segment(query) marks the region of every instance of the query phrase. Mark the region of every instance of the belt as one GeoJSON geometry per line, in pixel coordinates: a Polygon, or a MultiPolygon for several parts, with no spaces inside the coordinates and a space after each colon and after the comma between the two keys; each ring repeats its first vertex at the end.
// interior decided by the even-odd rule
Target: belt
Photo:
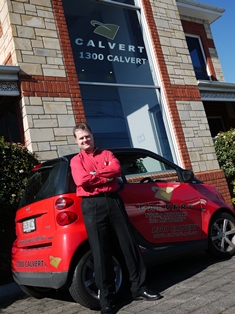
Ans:
{"type": "Polygon", "coordinates": [[[98,194],[86,196],[82,196],[82,198],[86,198],[99,197],[106,197],[113,196],[117,193],[115,192],[103,192],[98,194]]]}

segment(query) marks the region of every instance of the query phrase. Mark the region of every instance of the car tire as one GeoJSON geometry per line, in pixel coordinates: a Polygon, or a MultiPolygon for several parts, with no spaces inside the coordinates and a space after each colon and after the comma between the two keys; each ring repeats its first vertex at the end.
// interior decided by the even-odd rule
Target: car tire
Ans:
{"type": "Polygon", "coordinates": [[[208,253],[216,257],[221,258],[227,258],[233,256],[235,253],[235,218],[231,215],[227,213],[223,212],[219,212],[214,215],[211,220],[209,228],[208,239],[208,253]]]}
{"type": "Polygon", "coordinates": [[[55,290],[50,288],[33,287],[31,286],[20,285],[21,290],[27,295],[39,299],[50,296],[55,290]]]}
{"type": "MultiPolygon", "coordinates": [[[[78,262],[75,268],[71,284],[69,288],[69,291],[73,299],[78,303],[85,307],[95,310],[100,310],[100,305],[98,295],[98,289],[95,283],[94,271],[93,262],[93,257],[90,250],[85,254],[84,254],[78,262]]],[[[117,258],[113,256],[114,270],[116,279],[115,279],[117,295],[121,294],[125,287],[125,282],[123,274],[124,268],[122,263],[117,258]]]]}

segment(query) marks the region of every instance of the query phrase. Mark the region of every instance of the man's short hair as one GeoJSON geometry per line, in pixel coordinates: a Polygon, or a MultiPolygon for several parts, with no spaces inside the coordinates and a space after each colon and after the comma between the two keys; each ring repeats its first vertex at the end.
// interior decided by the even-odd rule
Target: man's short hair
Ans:
{"type": "Polygon", "coordinates": [[[92,131],[90,127],[87,123],[83,122],[79,123],[73,128],[73,134],[76,139],[76,131],[79,130],[88,130],[92,135],[92,131]]]}

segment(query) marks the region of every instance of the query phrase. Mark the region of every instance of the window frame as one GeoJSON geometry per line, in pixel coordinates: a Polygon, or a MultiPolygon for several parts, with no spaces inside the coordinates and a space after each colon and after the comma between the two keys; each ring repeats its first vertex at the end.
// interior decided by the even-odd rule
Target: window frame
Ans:
{"type": "Polygon", "coordinates": [[[162,117],[164,124],[168,142],[173,161],[182,166],[182,162],[177,143],[173,129],[171,118],[168,106],[165,96],[163,92],[162,83],[153,45],[149,31],[149,28],[147,23],[146,16],[142,0],[134,0],[135,6],[129,5],[122,3],[114,1],[108,0],[96,0],[97,2],[108,5],[113,5],[127,9],[135,10],[138,18],[140,27],[142,31],[143,41],[144,41],[150,67],[150,73],[152,74],[152,78],[153,84],[149,85],[125,84],[115,83],[97,82],[97,80],[90,81],[78,79],[78,83],[80,87],[87,86],[100,86],[121,88],[137,88],[154,89],[156,92],[157,98],[159,98],[159,104],[161,108],[162,117]]]}
{"type": "Polygon", "coordinates": [[[106,4],[122,7],[128,9],[136,10],[140,10],[140,7],[135,5],[125,4],[117,1],[107,0],[97,0],[95,1],[100,2],[106,4]]]}
{"type": "MultiPolygon", "coordinates": [[[[206,55],[204,51],[201,39],[199,35],[189,34],[190,33],[185,33],[186,42],[187,44],[187,37],[194,38],[198,40],[199,45],[201,54],[202,54],[203,62],[204,60],[205,66],[206,74],[208,78],[207,80],[210,81],[212,80],[212,75],[211,75],[209,67],[206,59],[206,55]]],[[[193,67],[194,68],[193,60],[192,60],[191,56],[190,51],[189,52],[193,67]]],[[[194,70],[197,81],[198,80],[204,80],[202,79],[198,79],[195,71],[194,70]]]]}

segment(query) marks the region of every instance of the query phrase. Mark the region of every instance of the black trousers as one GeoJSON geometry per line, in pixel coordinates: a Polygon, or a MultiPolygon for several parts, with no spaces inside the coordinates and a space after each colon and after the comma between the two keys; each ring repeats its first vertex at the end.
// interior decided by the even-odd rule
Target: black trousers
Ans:
{"type": "Polygon", "coordinates": [[[112,237],[113,231],[118,241],[121,249],[123,253],[129,274],[129,279],[131,283],[131,290],[134,297],[142,293],[146,288],[144,285],[146,274],[146,270],[138,245],[137,245],[130,229],[128,216],[125,210],[122,198],[116,193],[112,193],[105,196],[84,197],[82,200],[82,208],[84,220],[88,235],[89,241],[93,255],[94,260],[95,280],[97,286],[100,290],[100,303],[102,307],[107,304],[115,292],[115,278],[112,259],[112,237]]]}

